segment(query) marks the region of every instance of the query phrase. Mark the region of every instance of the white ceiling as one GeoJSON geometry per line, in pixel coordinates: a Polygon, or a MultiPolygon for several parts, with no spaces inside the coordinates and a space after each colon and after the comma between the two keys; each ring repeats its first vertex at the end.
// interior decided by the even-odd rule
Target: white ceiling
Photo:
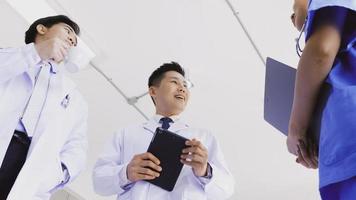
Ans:
{"type": "MultiPolygon", "coordinates": [[[[318,190],[317,171],[305,169],[295,164],[294,157],[288,154],[285,144],[286,138],[263,120],[264,70],[264,66],[249,42],[225,0],[129,0],[96,1],[48,0],[49,4],[60,13],[67,14],[80,24],[83,30],[83,39],[98,55],[94,62],[99,67],[129,96],[137,96],[147,91],[147,78],[154,69],[164,62],[177,61],[189,71],[189,75],[194,84],[191,101],[183,117],[193,126],[211,129],[219,140],[237,183],[235,195],[230,199],[255,200],[261,199],[286,200],[312,200],[319,199],[318,190]]],[[[95,161],[105,142],[116,129],[146,120],[121,97],[110,84],[91,67],[79,73],[71,75],[88,101],[90,107],[89,128],[90,151],[87,170],[69,187],[87,200],[116,199],[112,197],[105,198],[95,195],[92,189],[91,172],[95,161]]],[[[295,67],[298,60],[294,50],[294,37],[298,34],[291,25],[289,17],[291,13],[292,1],[279,0],[263,1],[231,0],[246,27],[264,57],[269,56],[295,67]]],[[[1,30],[0,47],[23,45],[24,33],[28,26],[27,22],[4,0],[0,0],[0,18],[1,30]]],[[[149,97],[145,96],[136,104],[148,117],[153,114],[154,108],[149,97]]],[[[36,10],[36,4],[31,7],[36,10]]]]}

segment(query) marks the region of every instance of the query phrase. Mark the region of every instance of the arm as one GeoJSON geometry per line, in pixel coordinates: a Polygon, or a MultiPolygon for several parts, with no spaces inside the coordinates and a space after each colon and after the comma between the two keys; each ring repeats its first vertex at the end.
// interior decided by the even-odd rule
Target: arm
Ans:
{"type": "Polygon", "coordinates": [[[232,175],[228,169],[224,157],[218,144],[215,138],[212,135],[207,150],[200,141],[194,139],[186,142],[189,147],[183,150],[181,162],[184,164],[191,166],[195,176],[196,176],[197,180],[201,185],[209,198],[214,199],[226,199],[230,197],[233,193],[234,189],[234,180],[232,175]]]}
{"type": "Polygon", "coordinates": [[[210,181],[205,184],[204,188],[206,192],[208,197],[212,199],[227,199],[233,195],[234,191],[235,182],[233,176],[229,170],[223,154],[217,141],[214,137],[213,140],[210,146],[208,163],[209,163],[212,169],[212,177],[210,181]]]}
{"type": "Polygon", "coordinates": [[[296,78],[294,99],[289,126],[289,131],[287,140],[287,144],[289,152],[298,156],[297,162],[299,162],[303,165],[309,168],[317,168],[317,161],[315,156],[315,152],[311,151],[308,152],[306,144],[305,137],[318,96],[321,87],[325,79],[329,73],[340,45],[341,36],[340,35],[336,28],[330,25],[324,25],[315,30],[315,31],[308,40],[304,49],[304,51],[300,59],[298,66],[296,78]]]}
{"type": "Polygon", "coordinates": [[[3,83],[23,73],[29,69],[31,67],[35,66],[41,59],[38,54],[33,43],[32,43],[19,48],[16,48],[0,49],[0,83],[3,83]]]}
{"type": "Polygon", "coordinates": [[[122,147],[123,141],[123,131],[118,131],[114,136],[114,137],[110,139],[108,143],[105,144],[105,148],[102,154],[100,154],[98,159],[95,164],[93,172],[93,183],[95,192],[101,195],[106,195],[104,196],[120,194],[126,191],[124,189],[128,189],[130,183],[127,178],[126,171],[127,163],[123,163],[123,151],[122,147]]]}
{"type": "Polygon", "coordinates": [[[106,148],[103,154],[100,155],[95,165],[93,173],[93,178],[94,188],[95,192],[101,195],[115,195],[123,193],[131,188],[136,181],[145,180],[151,180],[159,176],[159,171],[163,170],[159,165],[159,160],[154,156],[150,153],[145,153],[134,155],[131,161],[125,163],[123,160],[124,151],[123,146],[126,145],[134,145],[132,144],[124,144],[124,130],[116,134],[109,142],[105,147],[106,148]]]}
{"type": "Polygon", "coordinates": [[[68,50],[71,46],[68,41],[64,41],[58,38],[53,38],[35,44],[33,43],[28,44],[23,47],[18,48],[0,49],[0,83],[3,83],[21,74],[26,71],[31,67],[33,67],[42,60],[46,60],[51,59],[58,63],[63,60],[68,52],[68,50]]]}

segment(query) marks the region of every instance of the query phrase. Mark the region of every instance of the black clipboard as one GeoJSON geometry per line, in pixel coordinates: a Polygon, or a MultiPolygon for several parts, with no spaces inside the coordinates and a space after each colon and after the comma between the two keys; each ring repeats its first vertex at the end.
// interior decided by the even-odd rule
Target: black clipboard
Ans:
{"type": "Polygon", "coordinates": [[[162,171],[160,172],[160,176],[152,180],[145,180],[165,190],[169,191],[173,190],[177,180],[184,165],[180,162],[180,158],[183,149],[187,147],[185,143],[188,139],[167,130],[161,128],[157,128],[149,146],[147,152],[150,152],[160,160],[160,166],[162,167],[162,171]]]}

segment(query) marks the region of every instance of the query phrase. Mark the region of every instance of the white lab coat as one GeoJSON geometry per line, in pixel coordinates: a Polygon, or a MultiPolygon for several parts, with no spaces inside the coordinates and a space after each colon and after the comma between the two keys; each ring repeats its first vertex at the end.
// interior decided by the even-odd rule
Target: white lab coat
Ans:
{"type": "MultiPolygon", "coordinates": [[[[8,197],[7,200],[44,200],[50,198],[50,194],[64,185],[59,184],[64,180],[64,174],[62,170],[61,163],[65,164],[70,175],[70,181],[78,175],[85,165],[87,146],[86,132],[87,126],[87,104],[76,89],[74,83],[59,71],[54,75],[52,75],[47,100],[40,118],[38,126],[31,143],[26,161],[16,180],[8,197]],[[70,98],[67,108],[63,106],[62,102],[68,94],[70,98]]],[[[17,96],[23,96],[23,93],[29,94],[33,88],[28,72],[29,68],[33,67],[34,63],[38,56],[33,44],[29,44],[19,48],[0,49],[0,164],[2,163],[8,146],[19,121],[19,116],[21,115],[25,99],[21,98],[17,98],[17,96]]]]}
{"type": "Polygon", "coordinates": [[[205,185],[194,175],[191,167],[184,165],[173,191],[168,192],[154,185],[144,181],[135,182],[131,188],[126,190],[122,189],[119,176],[120,171],[126,169],[128,163],[130,162],[134,155],[146,152],[153,135],[158,125],[158,124],[153,118],[143,125],[126,128],[118,131],[106,147],[105,151],[100,156],[94,168],[93,177],[94,188],[97,193],[103,195],[117,195],[117,200],[208,200],[222,200],[226,199],[232,195],[234,188],[234,180],[224,160],[223,155],[215,138],[206,130],[190,128],[184,123],[179,120],[171,125],[169,130],[190,139],[196,138],[201,141],[208,150],[208,161],[212,168],[213,178],[205,185]]]}

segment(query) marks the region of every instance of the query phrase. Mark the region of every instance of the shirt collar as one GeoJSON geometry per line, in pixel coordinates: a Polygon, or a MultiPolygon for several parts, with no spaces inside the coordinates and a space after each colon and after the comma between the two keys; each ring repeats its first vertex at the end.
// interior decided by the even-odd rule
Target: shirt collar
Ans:
{"type": "MultiPolygon", "coordinates": [[[[162,115],[156,114],[153,116],[153,120],[159,124],[160,123],[160,119],[164,117],[167,117],[162,115]]],[[[179,115],[175,115],[171,116],[167,116],[173,120],[173,122],[177,122],[180,118],[179,115]]]]}
{"type": "Polygon", "coordinates": [[[51,73],[56,74],[58,71],[58,65],[55,63],[51,61],[47,61],[48,63],[51,67],[51,73]]]}
{"type": "Polygon", "coordinates": [[[40,67],[44,65],[49,65],[50,67],[50,71],[52,74],[56,74],[58,72],[58,68],[57,64],[51,61],[45,60],[47,61],[39,60],[41,61],[37,61],[39,62],[35,65],[38,70],[39,70],[40,67]]]}

